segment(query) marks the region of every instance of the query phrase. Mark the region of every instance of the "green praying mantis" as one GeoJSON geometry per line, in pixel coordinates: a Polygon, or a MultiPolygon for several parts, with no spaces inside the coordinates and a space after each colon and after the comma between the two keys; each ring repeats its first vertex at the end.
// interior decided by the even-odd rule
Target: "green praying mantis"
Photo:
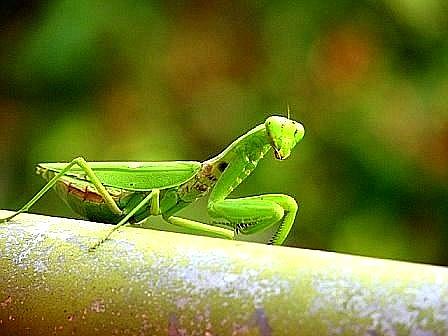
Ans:
{"type": "Polygon", "coordinates": [[[204,162],[188,161],[148,162],[86,162],[81,156],[68,163],[39,163],[36,171],[48,182],[30,201],[9,217],[0,219],[0,223],[7,222],[19,214],[28,211],[49,189],[54,188],[62,199],[77,213],[89,220],[115,224],[104,237],[98,240],[90,249],[95,249],[120,227],[129,223],[138,223],[152,216],[161,215],[164,220],[174,225],[186,228],[191,233],[206,233],[219,238],[234,239],[239,234],[252,234],[279,223],[269,244],[281,245],[286,239],[295,219],[298,207],[294,198],[281,194],[269,194],[233,199],[226,198],[256,168],[259,161],[272,149],[276,159],[283,160],[290,156],[291,151],[304,135],[304,129],[301,124],[289,118],[278,116],[270,116],[265,121],[237,139],[218,155],[204,162]],[[174,216],[180,210],[209,193],[208,212],[212,218],[221,220],[208,224],[174,216]]]}

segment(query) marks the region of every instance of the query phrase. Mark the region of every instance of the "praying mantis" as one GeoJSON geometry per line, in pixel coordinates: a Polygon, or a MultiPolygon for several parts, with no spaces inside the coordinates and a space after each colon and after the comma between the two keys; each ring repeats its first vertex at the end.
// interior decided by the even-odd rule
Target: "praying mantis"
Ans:
{"type": "Polygon", "coordinates": [[[279,224],[268,244],[281,245],[285,241],[293,225],[298,208],[297,202],[292,197],[282,194],[269,194],[233,199],[227,198],[232,191],[253,172],[260,160],[272,149],[276,159],[283,160],[289,157],[292,149],[302,140],[305,131],[303,125],[289,118],[278,116],[270,116],[262,123],[238,138],[217,156],[203,162],[189,161],[143,162],[88,162],[80,156],[67,163],[41,163],[37,165],[37,173],[48,182],[33,198],[20,209],[8,217],[0,219],[0,223],[5,223],[21,213],[26,212],[49,190],[54,188],[62,199],[77,213],[88,220],[116,224],[100,239],[91,246],[89,250],[94,250],[105,241],[120,227],[129,223],[138,223],[152,216],[161,215],[164,220],[174,225],[186,228],[190,233],[207,234],[220,238],[235,239],[238,234],[252,234],[279,224]],[[208,214],[214,219],[220,219],[209,224],[174,216],[179,211],[209,193],[208,204],[208,214]]]}

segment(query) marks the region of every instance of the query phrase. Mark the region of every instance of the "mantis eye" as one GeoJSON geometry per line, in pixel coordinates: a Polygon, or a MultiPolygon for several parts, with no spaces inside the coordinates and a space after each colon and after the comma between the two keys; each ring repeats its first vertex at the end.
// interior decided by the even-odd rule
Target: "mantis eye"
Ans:
{"type": "Polygon", "coordinates": [[[294,138],[296,143],[300,142],[304,136],[305,131],[303,125],[299,123],[295,122],[294,123],[295,129],[294,134],[294,138]]]}

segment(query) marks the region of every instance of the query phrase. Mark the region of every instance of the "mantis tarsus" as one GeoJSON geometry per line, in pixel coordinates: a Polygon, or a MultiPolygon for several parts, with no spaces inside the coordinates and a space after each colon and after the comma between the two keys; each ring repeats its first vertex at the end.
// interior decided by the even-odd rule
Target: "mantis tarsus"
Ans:
{"type": "Polygon", "coordinates": [[[281,194],[270,194],[234,199],[226,198],[256,167],[258,162],[272,149],[276,158],[282,160],[288,158],[293,147],[304,137],[304,129],[301,124],[288,118],[277,116],[271,116],[262,124],[257,126],[237,139],[218,155],[204,162],[187,161],[155,162],[87,162],[81,157],[76,158],[69,163],[39,163],[36,170],[48,183],[27,203],[19,210],[9,217],[0,219],[0,223],[7,222],[19,214],[27,211],[49,190],[54,187],[62,199],[77,213],[90,220],[116,224],[104,237],[96,242],[90,249],[96,248],[120,227],[128,223],[137,223],[151,216],[160,215],[169,223],[186,228],[193,233],[207,233],[217,237],[232,239],[239,233],[250,234],[263,230],[277,223],[278,227],[269,243],[279,245],[284,242],[294,222],[298,207],[296,202],[292,197],[281,194]],[[208,210],[211,217],[221,221],[208,224],[173,216],[180,210],[209,193],[208,210]]]}

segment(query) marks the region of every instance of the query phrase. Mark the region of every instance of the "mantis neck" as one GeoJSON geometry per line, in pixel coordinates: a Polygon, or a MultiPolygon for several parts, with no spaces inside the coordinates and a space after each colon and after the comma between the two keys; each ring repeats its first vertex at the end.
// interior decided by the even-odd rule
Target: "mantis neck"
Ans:
{"type": "Polygon", "coordinates": [[[264,124],[261,124],[237,139],[221,153],[215,157],[203,163],[205,167],[210,166],[211,174],[216,177],[217,181],[212,190],[210,197],[211,202],[224,199],[248,176],[249,176],[256,167],[260,159],[270,150],[271,146],[268,141],[264,124]]]}

